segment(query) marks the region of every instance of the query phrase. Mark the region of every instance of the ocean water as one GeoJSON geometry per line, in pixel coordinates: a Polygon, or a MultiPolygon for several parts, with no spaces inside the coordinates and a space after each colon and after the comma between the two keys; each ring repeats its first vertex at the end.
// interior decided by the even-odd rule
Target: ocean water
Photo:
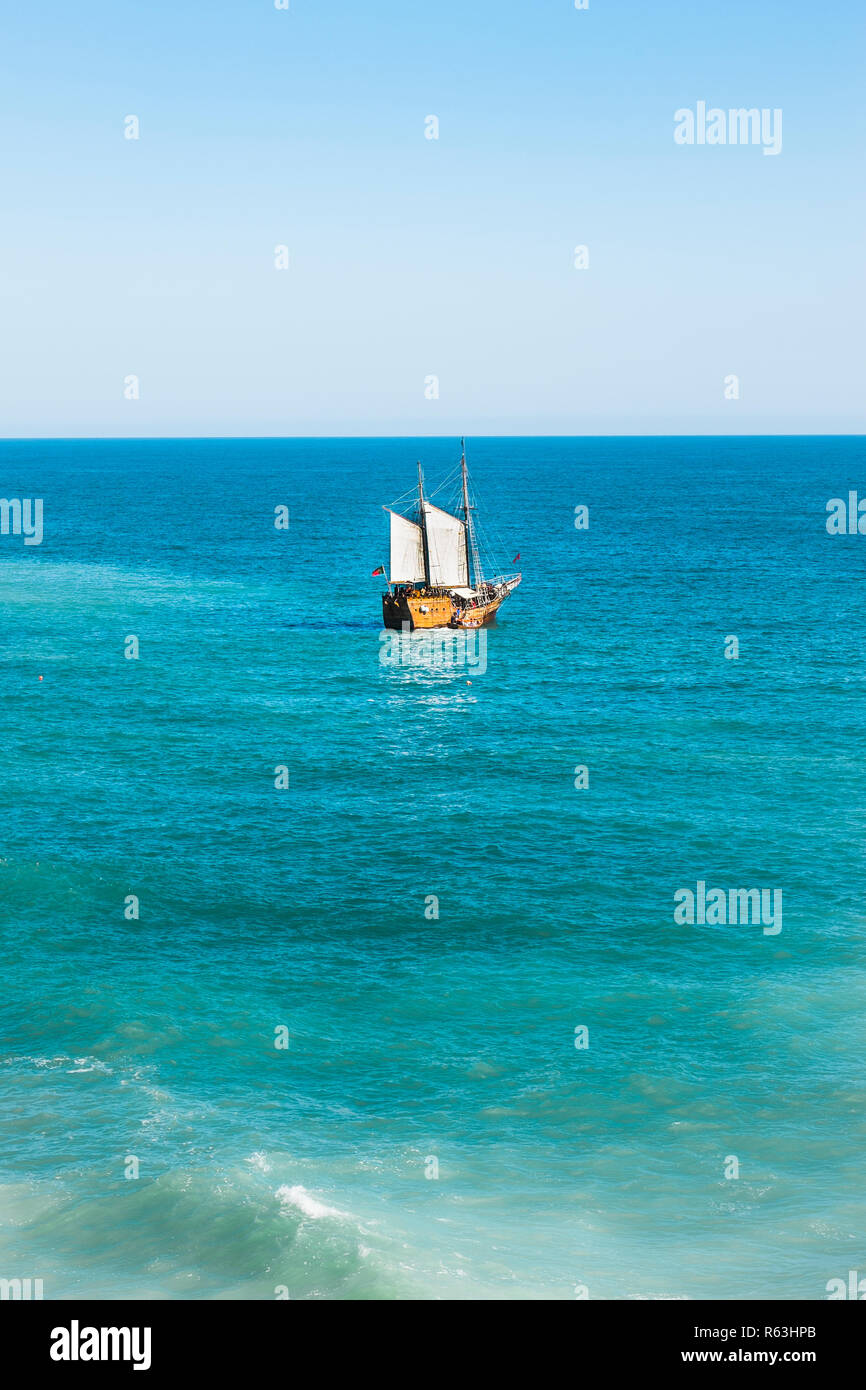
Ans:
{"type": "Polygon", "coordinates": [[[827,535],[826,502],[866,483],[860,438],[470,439],[468,460],[487,519],[524,575],[474,667],[384,663],[377,564],[387,558],[383,504],[410,488],[419,456],[434,481],[457,463],[456,440],[7,441],[0,446],[0,493],[44,499],[44,543],[0,536],[0,903],[4,966],[0,1013],[0,1276],[43,1278],[46,1297],[299,1299],[590,1299],[825,1298],[826,1281],[866,1267],[863,1205],[866,869],[864,600],[866,537],[827,535]],[[674,893],[697,885],[782,890],[783,928],[676,923],[674,893]],[[288,532],[272,525],[277,504],[291,508],[288,532]],[[574,529],[576,505],[589,506],[589,530],[574,529]],[[139,659],[124,658],[127,636],[139,637],[139,659]]]}

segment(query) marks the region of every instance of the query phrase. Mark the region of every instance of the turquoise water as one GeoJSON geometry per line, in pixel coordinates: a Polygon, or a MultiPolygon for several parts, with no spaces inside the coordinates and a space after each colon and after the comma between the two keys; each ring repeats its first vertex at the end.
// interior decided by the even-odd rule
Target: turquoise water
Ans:
{"type": "Polygon", "coordinates": [[[524,581],[487,637],[486,670],[384,665],[379,637],[385,503],[409,488],[418,456],[433,479],[455,465],[455,440],[5,442],[0,448],[2,495],[44,498],[44,544],[0,536],[0,862],[4,972],[0,1017],[0,1276],[43,1277],[46,1297],[271,1298],[279,1285],[293,1298],[573,1298],[580,1284],[595,1298],[824,1298],[826,1281],[866,1267],[863,1200],[864,1104],[864,537],[827,535],[825,503],[866,482],[860,438],[470,440],[469,465],[509,563],[519,550],[524,581]],[[675,924],[674,892],[695,884],[782,889],[784,930],[675,924]],[[272,526],[279,503],[292,511],[287,533],[272,526]],[[589,530],[573,527],[575,505],[590,506],[589,530]],[[575,766],[589,767],[589,788],[575,790],[575,766]],[[129,634],[141,642],[137,661],[123,658],[129,634]],[[739,637],[739,660],[724,658],[727,636],[739,637]],[[123,915],[129,894],[140,898],[139,920],[123,915]],[[274,788],[277,766],[289,768],[289,789],[274,788]]]}

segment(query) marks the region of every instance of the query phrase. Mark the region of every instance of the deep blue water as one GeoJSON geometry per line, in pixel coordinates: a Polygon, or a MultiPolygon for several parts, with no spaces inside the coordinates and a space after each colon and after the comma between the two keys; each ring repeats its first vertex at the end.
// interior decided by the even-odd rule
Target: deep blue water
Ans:
{"type": "Polygon", "coordinates": [[[378,564],[387,558],[384,504],[411,487],[418,457],[433,482],[456,465],[456,440],[7,441],[0,446],[0,495],[44,498],[44,543],[0,535],[0,849],[4,982],[0,1005],[0,1277],[43,1277],[46,1296],[272,1298],[280,1285],[294,1298],[573,1298],[579,1285],[593,1298],[825,1298],[826,1281],[866,1267],[864,1231],[864,793],[866,536],[828,536],[826,501],[866,487],[866,447],[860,438],[471,439],[468,457],[486,521],[524,577],[486,639],[485,670],[383,664],[378,564]],[[695,884],[783,891],[784,927],[677,925],[673,894],[695,884]],[[287,533],[272,525],[278,503],[292,513],[287,533]],[[574,529],[575,505],[589,506],[589,530],[574,529]],[[575,766],[589,768],[589,788],[575,789],[575,766]],[[130,894],[141,901],[138,921],[123,915],[130,894]],[[289,789],[274,788],[276,767],[289,768],[289,789]]]}

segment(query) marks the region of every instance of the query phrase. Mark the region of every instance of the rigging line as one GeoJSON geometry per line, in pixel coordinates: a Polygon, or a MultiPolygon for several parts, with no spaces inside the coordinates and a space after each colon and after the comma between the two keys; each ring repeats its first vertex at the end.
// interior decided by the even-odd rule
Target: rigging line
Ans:
{"type": "Polygon", "coordinates": [[[410,489],[405,493],[399,497],[389,505],[390,509],[396,508],[396,507],[413,498],[417,501],[417,488],[415,489],[410,489]]]}
{"type": "Polygon", "coordinates": [[[492,540],[486,526],[481,528],[481,538],[482,542],[492,554],[494,548],[502,554],[503,560],[505,563],[506,549],[505,543],[498,529],[494,526],[492,540]]]}
{"type": "Polygon", "coordinates": [[[454,483],[457,474],[457,470],[454,470],[438,485],[428,493],[428,500],[442,491],[447,486],[454,483]]]}
{"type": "Polygon", "coordinates": [[[497,553],[492,547],[490,543],[484,527],[479,526],[479,544],[482,551],[494,577],[498,577],[503,571],[503,560],[497,557],[497,553]]]}

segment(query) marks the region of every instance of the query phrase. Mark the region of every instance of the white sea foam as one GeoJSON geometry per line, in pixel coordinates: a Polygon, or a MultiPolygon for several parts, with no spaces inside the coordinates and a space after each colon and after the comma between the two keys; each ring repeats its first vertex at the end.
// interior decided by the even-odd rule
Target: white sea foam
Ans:
{"type": "Polygon", "coordinates": [[[301,1185],[288,1186],[283,1184],[275,1193],[279,1202],[284,1206],[293,1207],[312,1219],[319,1219],[327,1217],[343,1218],[348,1214],[335,1208],[328,1206],[314,1197],[301,1185]]]}
{"type": "Polygon", "coordinates": [[[2,1059],[4,1065],[31,1065],[41,1069],[57,1070],[65,1067],[68,1074],[97,1071],[106,1074],[112,1074],[113,1069],[101,1060],[91,1056],[77,1057],[72,1057],[65,1054],[60,1054],[51,1057],[39,1056],[7,1057],[2,1059]],[[74,1064],[71,1068],[70,1063],[74,1064]]]}
{"type": "Polygon", "coordinates": [[[90,1057],[77,1057],[73,1059],[75,1063],[75,1067],[67,1070],[67,1074],[76,1074],[96,1071],[106,1074],[111,1074],[112,1069],[98,1059],[90,1057]]]}

